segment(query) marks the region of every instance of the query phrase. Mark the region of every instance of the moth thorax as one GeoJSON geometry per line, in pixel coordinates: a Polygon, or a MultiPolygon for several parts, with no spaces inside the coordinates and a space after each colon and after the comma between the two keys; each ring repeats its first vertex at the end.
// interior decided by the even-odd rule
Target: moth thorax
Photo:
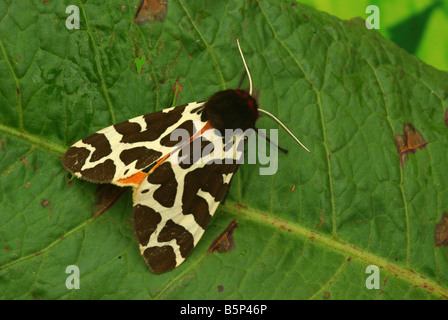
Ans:
{"type": "Polygon", "coordinates": [[[244,131],[250,128],[255,129],[255,123],[258,117],[258,106],[256,100],[250,95],[244,91],[238,90],[226,90],[215,93],[206,103],[204,107],[203,120],[209,120],[212,127],[220,131],[224,136],[224,129],[241,129],[244,131]]]}

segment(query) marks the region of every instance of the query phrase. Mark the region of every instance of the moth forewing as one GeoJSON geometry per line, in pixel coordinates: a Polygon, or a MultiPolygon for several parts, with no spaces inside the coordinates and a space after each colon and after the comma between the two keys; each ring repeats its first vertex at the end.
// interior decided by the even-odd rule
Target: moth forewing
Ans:
{"type": "Polygon", "coordinates": [[[122,186],[127,186],[122,181],[145,169],[155,161],[171,151],[174,143],[170,138],[169,133],[179,128],[186,128],[193,132],[187,127],[195,120],[199,120],[198,110],[202,107],[203,103],[194,102],[182,106],[176,107],[137,117],[105,128],[75,143],[67,151],[63,159],[63,164],[66,169],[75,174],[78,178],[97,183],[110,183],[122,186]]]}

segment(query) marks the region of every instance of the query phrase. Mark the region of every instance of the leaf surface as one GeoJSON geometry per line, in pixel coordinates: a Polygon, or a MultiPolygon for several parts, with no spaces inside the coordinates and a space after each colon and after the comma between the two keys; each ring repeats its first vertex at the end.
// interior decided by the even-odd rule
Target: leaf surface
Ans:
{"type": "MultiPolygon", "coordinates": [[[[132,22],[138,1],[79,1],[81,30],[67,30],[65,6],[57,1],[3,1],[0,8],[0,297],[4,299],[446,299],[448,295],[448,247],[434,245],[435,226],[448,210],[448,184],[446,180],[447,128],[444,117],[447,106],[448,74],[432,68],[364,26],[362,19],[343,21],[300,4],[283,1],[200,1],[170,1],[164,21],[138,26],[132,22]],[[106,126],[172,105],[174,87],[179,83],[178,104],[206,99],[217,91],[237,86],[244,71],[234,39],[239,38],[257,90],[261,107],[279,116],[312,152],[304,152],[283,130],[279,130],[279,145],[290,150],[287,155],[279,153],[277,174],[260,176],[259,169],[267,164],[244,164],[239,170],[225,204],[220,206],[205,234],[186,262],[174,271],[159,275],[152,274],[141,259],[131,226],[132,193],[130,189],[105,213],[95,219],[91,216],[96,185],[78,179],[69,183],[60,159],[71,144],[106,126]],[[410,123],[427,141],[427,146],[400,159],[395,138],[403,133],[403,123],[410,123]],[[234,249],[227,253],[207,253],[207,248],[235,218],[238,225],[233,231],[234,249]],[[75,264],[80,270],[80,290],[68,290],[66,267],[75,264]],[[366,289],[367,266],[376,265],[380,271],[380,289],[366,289]],[[138,72],[134,60],[144,55],[148,60],[138,72]]],[[[274,122],[264,117],[257,124],[259,128],[279,129],[274,122]]]]}

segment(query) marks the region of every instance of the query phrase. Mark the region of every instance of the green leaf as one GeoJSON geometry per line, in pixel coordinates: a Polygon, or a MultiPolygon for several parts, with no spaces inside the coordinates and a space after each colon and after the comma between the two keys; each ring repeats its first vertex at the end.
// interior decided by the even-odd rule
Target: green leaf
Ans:
{"type": "MultiPolygon", "coordinates": [[[[434,245],[436,225],[448,208],[448,183],[445,178],[448,149],[447,127],[444,116],[447,105],[448,74],[426,65],[374,31],[367,30],[362,19],[343,21],[295,2],[280,1],[170,1],[165,21],[139,26],[132,23],[138,1],[79,1],[81,30],[66,29],[66,5],[59,1],[7,1],[0,3],[0,298],[5,299],[392,299],[446,299],[448,295],[448,247],[434,245]],[[279,153],[278,172],[270,176],[259,175],[260,164],[241,165],[225,204],[220,206],[199,244],[180,267],[164,275],[151,274],[141,257],[130,224],[132,193],[128,189],[113,207],[96,219],[91,217],[96,185],[78,179],[69,183],[60,159],[72,143],[111,124],[170,106],[177,80],[181,86],[177,104],[206,99],[216,91],[237,86],[244,71],[234,39],[239,38],[258,93],[260,106],[279,116],[312,152],[307,154],[281,129],[278,144],[290,150],[287,155],[279,153]],[[403,123],[411,123],[428,142],[427,146],[400,159],[395,141],[403,132],[403,123]],[[211,243],[235,217],[239,226],[232,231],[236,248],[227,253],[206,253],[211,243]],[[80,269],[80,290],[66,288],[66,267],[74,264],[80,269]],[[378,265],[380,289],[367,289],[367,266],[378,265]],[[144,55],[149,59],[138,74],[134,60],[144,55]]],[[[264,117],[257,123],[258,128],[277,129],[276,123],[264,117]]]]}

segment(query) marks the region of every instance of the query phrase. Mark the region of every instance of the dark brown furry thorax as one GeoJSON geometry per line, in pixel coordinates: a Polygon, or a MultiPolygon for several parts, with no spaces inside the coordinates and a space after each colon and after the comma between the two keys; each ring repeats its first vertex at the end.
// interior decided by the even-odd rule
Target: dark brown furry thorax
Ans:
{"type": "Polygon", "coordinates": [[[241,90],[224,90],[216,93],[206,102],[202,116],[202,120],[209,120],[212,127],[218,129],[223,136],[225,129],[241,129],[244,131],[250,128],[255,129],[255,123],[258,117],[258,106],[256,100],[246,92],[241,90]]]}

